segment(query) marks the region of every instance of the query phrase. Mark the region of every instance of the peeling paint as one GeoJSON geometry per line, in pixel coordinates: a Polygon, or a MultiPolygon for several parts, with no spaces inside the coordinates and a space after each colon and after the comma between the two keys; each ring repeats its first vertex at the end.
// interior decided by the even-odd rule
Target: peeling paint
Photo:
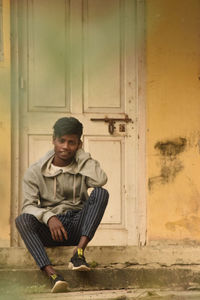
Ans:
{"type": "Polygon", "coordinates": [[[199,236],[200,222],[200,217],[199,217],[192,215],[193,216],[183,218],[173,222],[167,222],[165,225],[167,229],[173,232],[179,227],[183,228],[187,230],[192,234],[190,235],[194,235],[198,234],[199,236]]]}
{"type": "Polygon", "coordinates": [[[164,180],[165,182],[169,182],[170,180],[174,180],[177,174],[184,168],[181,162],[177,160],[177,162],[176,160],[173,164],[166,166],[167,165],[163,166],[162,165],[161,171],[161,175],[160,175],[164,180]]]}
{"type": "Polygon", "coordinates": [[[171,141],[161,142],[157,142],[154,148],[157,149],[159,149],[162,156],[167,156],[173,158],[177,155],[184,151],[187,143],[187,140],[184,138],[179,138],[171,141]]]}
{"type": "Polygon", "coordinates": [[[186,137],[185,139],[181,137],[176,139],[170,141],[170,140],[164,142],[160,142],[160,141],[155,144],[154,148],[160,152],[160,166],[161,164],[160,175],[149,178],[148,186],[150,191],[154,185],[156,185],[168,183],[174,181],[174,180],[179,172],[180,173],[183,169],[184,168],[183,164],[177,156],[185,150],[187,143],[186,137]]]}
{"type": "Polygon", "coordinates": [[[187,176],[188,183],[190,187],[190,196],[188,200],[189,202],[189,208],[188,206],[187,211],[191,214],[200,214],[200,200],[199,202],[200,197],[200,193],[198,189],[198,185],[190,178],[187,176]]]}

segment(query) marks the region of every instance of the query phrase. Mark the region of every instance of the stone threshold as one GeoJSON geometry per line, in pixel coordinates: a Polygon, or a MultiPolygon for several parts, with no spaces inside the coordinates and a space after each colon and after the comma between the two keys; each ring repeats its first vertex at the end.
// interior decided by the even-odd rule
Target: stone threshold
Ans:
{"type": "MultiPolygon", "coordinates": [[[[111,266],[117,264],[147,266],[155,265],[164,266],[196,266],[200,265],[200,246],[186,246],[182,245],[178,246],[172,245],[157,245],[153,246],[145,246],[141,247],[133,246],[91,246],[87,248],[85,254],[87,261],[91,263],[95,266],[111,266]]],[[[31,267],[35,267],[35,262],[31,256],[25,248],[5,247],[7,248],[0,248],[0,268],[10,268],[14,267],[18,268],[31,267]]],[[[58,247],[54,248],[47,248],[47,252],[53,264],[59,266],[66,265],[72,256],[73,247],[58,247]]]]}

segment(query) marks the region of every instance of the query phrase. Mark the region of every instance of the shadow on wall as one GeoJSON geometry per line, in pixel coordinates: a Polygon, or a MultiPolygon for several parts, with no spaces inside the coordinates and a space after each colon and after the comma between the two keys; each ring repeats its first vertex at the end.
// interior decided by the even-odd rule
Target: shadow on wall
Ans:
{"type": "Polygon", "coordinates": [[[183,170],[184,167],[182,162],[179,157],[180,153],[184,152],[187,142],[186,138],[179,137],[179,138],[173,140],[169,140],[164,142],[157,142],[154,147],[158,152],[159,150],[160,160],[160,167],[161,165],[160,174],[156,176],[149,178],[148,187],[149,185],[149,190],[152,190],[153,186],[156,185],[161,184],[165,184],[174,181],[175,178],[179,172],[183,170]]]}

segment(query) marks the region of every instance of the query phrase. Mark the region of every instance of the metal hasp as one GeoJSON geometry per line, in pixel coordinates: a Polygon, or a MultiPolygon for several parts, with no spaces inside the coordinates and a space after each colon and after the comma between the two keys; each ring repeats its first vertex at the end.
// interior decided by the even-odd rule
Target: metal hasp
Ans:
{"type": "Polygon", "coordinates": [[[99,121],[103,122],[108,123],[108,130],[111,135],[113,134],[116,127],[113,125],[117,122],[121,122],[119,121],[127,123],[132,122],[133,124],[133,120],[129,118],[127,114],[125,114],[125,118],[110,118],[106,116],[104,117],[106,118],[92,118],[89,120],[94,121],[99,121]]]}

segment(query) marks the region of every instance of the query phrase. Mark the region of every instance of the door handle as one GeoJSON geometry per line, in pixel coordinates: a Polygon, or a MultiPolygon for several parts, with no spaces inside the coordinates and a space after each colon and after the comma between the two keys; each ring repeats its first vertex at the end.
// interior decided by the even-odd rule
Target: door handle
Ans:
{"type": "Polygon", "coordinates": [[[106,116],[104,117],[106,118],[92,118],[90,119],[91,121],[100,122],[98,121],[108,123],[108,132],[112,135],[114,133],[115,127],[116,126],[114,126],[116,122],[122,122],[129,123],[129,122],[133,123],[133,120],[131,118],[130,119],[126,113],[124,118],[110,118],[106,116]]]}

